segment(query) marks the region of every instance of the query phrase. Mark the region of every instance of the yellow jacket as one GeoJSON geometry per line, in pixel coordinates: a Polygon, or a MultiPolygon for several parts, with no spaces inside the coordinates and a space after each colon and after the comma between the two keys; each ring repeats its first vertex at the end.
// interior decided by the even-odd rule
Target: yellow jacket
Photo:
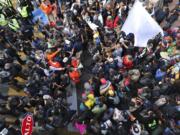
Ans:
{"type": "Polygon", "coordinates": [[[20,28],[18,21],[14,18],[10,20],[8,24],[8,26],[12,29],[16,31],[20,28]]]}
{"type": "Polygon", "coordinates": [[[2,14],[0,14],[0,26],[4,26],[8,24],[8,23],[4,15],[2,14]]]}
{"type": "Polygon", "coordinates": [[[28,17],[28,11],[27,10],[28,6],[25,6],[21,8],[19,6],[18,10],[22,17],[24,18],[28,17]]]}

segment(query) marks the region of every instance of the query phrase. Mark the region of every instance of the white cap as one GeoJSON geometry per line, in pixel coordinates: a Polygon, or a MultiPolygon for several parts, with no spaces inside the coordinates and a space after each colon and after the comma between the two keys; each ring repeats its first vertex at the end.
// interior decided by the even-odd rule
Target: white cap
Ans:
{"type": "Polygon", "coordinates": [[[70,44],[70,41],[69,40],[65,40],[66,45],[67,44],[70,44]]]}
{"type": "Polygon", "coordinates": [[[69,60],[68,59],[66,56],[63,60],[63,63],[65,63],[69,60]]]}
{"type": "Polygon", "coordinates": [[[113,58],[108,58],[108,60],[107,58],[108,62],[111,62],[109,63],[113,62],[113,58]]]}
{"type": "Polygon", "coordinates": [[[44,95],[43,98],[44,100],[51,99],[51,96],[49,95],[44,95]]]}
{"type": "Polygon", "coordinates": [[[141,135],[141,125],[140,127],[139,123],[134,123],[131,128],[131,133],[134,135],[141,135]]]}

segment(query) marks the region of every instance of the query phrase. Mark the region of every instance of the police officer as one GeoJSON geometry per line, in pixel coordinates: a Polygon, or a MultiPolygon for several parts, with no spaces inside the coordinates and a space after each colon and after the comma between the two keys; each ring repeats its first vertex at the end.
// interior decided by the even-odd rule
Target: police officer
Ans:
{"type": "Polygon", "coordinates": [[[0,14],[0,26],[5,26],[9,23],[8,22],[5,17],[4,14],[0,14]]]}
{"type": "Polygon", "coordinates": [[[18,30],[20,27],[18,22],[16,18],[13,18],[9,20],[8,25],[13,31],[18,31],[18,30]]]}
{"type": "Polygon", "coordinates": [[[17,8],[20,14],[23,18],[27,18],[28,16],[28,10],[27,12],[28,5],[24,5],[26,6],[20,7],[17,8]]]}
{"type": "Polygon", "coordinates": [[[25,25],[31,24],[33,22],[31,20],[32,16],[31,12],[33,11],[32,7],[31,2],[23,1],[20,3],[20,5],[17,9],[22,18],[21,22],[22,21],[24,24],[25,22],[25,25]]]}

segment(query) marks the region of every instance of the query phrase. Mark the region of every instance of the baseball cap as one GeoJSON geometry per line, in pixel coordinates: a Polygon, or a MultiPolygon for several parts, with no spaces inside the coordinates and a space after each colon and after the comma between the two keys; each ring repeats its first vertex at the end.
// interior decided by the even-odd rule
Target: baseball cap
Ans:
{"type": "Polygon", "coordinates": [[[63,60],[63,63],[65,63],[69,60],[68,59],[66,56],[63,60]]]}
{"type": "Polygon", "coordinates": [[[101,78],[100,81],[102,84],[106,84],[107,82],[108,81],[104,78],[101,78]]]}
{"type": "Polygon", "coordinates": [[[138,123],[134,123],[131,128],[131,131],[133,135],[141,135],[141,127],[138,123]]]}

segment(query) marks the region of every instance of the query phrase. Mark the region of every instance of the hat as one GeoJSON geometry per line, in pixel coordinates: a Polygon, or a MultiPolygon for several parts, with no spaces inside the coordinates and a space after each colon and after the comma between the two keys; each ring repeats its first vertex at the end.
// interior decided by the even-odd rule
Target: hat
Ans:
{"type": "Polygon", "coordinates": [[[44,100],[51,99],[51,96],[49,95],[44,95],[43,98],[44,100]]]}
{"type": "Polygon", "coordinates": [[[56,25],[56,23],[52,21],[51,20],[50,25],[51,27],[55,27],[56,25]]]}
{"type": "Polygon", "coordinates": [[[140,74],[139,70],[137,69],[132,69],[134,70],[130,70],[129,73],[131,80],[135,81],[139,80],[140,74]]]}
{"type": "Polygon", "coordinates": [[[112,63],[113,62],[113,58],[107,58],[108,62],[112,63]]]}
{"type": "Polygon", "coordinates": [[[82,98],[83,100],[87,100],[87,96],[86,93],[82,93],[82,98]]]}
{"type": "Polygon", "coordinates": [[[69,60],[68,59],[66,56],[63,60],[63,63],[65,63],[69,60]]]}
{"type": "Polygon", "coordinates": [[[98,38],[99,36],[99,32],[95,32],[97,33],[94,33],[93,38],[98,38]]]}
{"type": "Polygon", "coordinates": [[[132,134],[135,135],[141,135],[141,126],[137,123],[136,123],[132,125],[131,130],[132,134]]]}
{"type": "Polygon", "coordinates": [[[111,82],[109,81],[107,81],[104,79],[101,80],[102,85],[100,87],[100,93],[101,95],[107,92],[109,89],[111,85],[111,82]]]}
{"type": "Polygon", "coordinates": [[[107,18],[108,20],[112,19],[112,16],[108,16],[107,18]]]}
{"type": "Polygon", "coordinates": [[[130,83],[130,79],[129,78],[125,78],[123,82],[125,86],[125,87],[129,85],[130,83]]]}
{"type": "Polygon", "coordinates": [[[91,93],[87,95],[87,98],[93,100],[95,100],[94,96],[95,95],[91,93]]]}
{"type": "Polygon", "coordinates": [[[125,55],[123,58],[123,63],[127,68],[131,68],[133,65],[133,59],[131,55],[125,55]]]}
{"type": "Polygon", "coordinates": [[[4,66],[4,69],[8,70],[9,68],[10,70],[11,64],[10,63],[6,63],[4,66]]]}
{"type": "Polygon", "coordinates": [[[114,96],[114,94],[115,94],[113,90],[108,90],[108,95],[110,96],[114,96]]]}
{"type": "Polygon", "coordinates": [[[75,15],[78,13],[76,9],[74,9],[73,12],[75,15]]]}
{"type": "Polygon", "coordinates": [[[88,100],[84,102],[84,105],[90,109],[92,108],[95,102],[93,101],[95,100],[88,99],[88,100]]]}
{"type": "Polygon", "coordinates": [[[65,43],[69,45],[70,43],[70,41],[69,40],[65,40],[65,43]]]}
{"type": "Polygon", "coordinates": [[[79,64],[79,62],[76,58],[72,58],[71,63],[71,65],[75,68],[77,68],[79,64]]]}
{"type": "Polygon", "coordinates": [[[108,81],[104,78],[101,78],[100,81],[102,84],[106,84],[107,82],[108,81]]]}

